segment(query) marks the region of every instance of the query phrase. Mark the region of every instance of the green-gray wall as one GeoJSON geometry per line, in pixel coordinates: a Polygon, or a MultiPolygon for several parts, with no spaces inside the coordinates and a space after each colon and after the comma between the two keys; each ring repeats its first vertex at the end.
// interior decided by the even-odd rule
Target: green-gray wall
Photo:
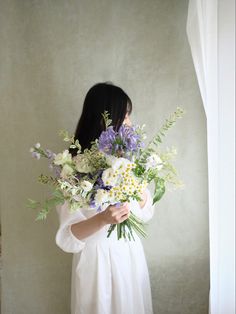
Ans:
{"type": "Polygon", "coordinates": [[[34,143],[39,142],[57,152],[65,147],[57,135],[59,129],[65,128],[73,132],[80,114],[83,100],[88,89],[97,82],[107,80],[121,86],[130,96],[134,104],[133,121],[145,124],[149,139],[155,134],[164,118],[180,104],[187,112],[184,118],[171,130],[166,138],[166,145],[175,145],[178,149],[178,156],[175,163],[186,189],[167,193],[156,207],[155,215],[149,226],[149,238],[143,241],[150,271],[154,308],[154,312],[160,314],[206,314],[208,309],[209,273],[206,125],[206,119],[202,104],[186,35],[187,0],[134,0],[130,1],[102,0],[98,1],[84,0],[2,0],[0,4],[0,41],[1,145],[1,211],[3,258],[2,285],[2,314],[69,314],[70,294],[71,255],[63,252],[55,244],[55,235],[58,225],[56,213],[52,213],[45,222],[34,222],[36,212],[25,208],[26,198],[42,199],[48,195],[48,189],[36,182],[37,175],[47,170],[47,163],[31,159],[29,149],[34,143]]]}

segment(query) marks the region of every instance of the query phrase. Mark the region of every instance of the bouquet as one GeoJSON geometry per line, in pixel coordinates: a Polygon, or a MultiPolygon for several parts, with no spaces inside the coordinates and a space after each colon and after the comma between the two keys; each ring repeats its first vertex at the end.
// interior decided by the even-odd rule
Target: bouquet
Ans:
{"type": "MultiPolygon", "coordinates": [[[[68,149],[60,153],[56,154],[48,149],[43,149],[39,143],[35,144],[30,150],[32,157],[39,159],[43,157],[47,158],[49,162],[49,168],[53,171],[53,175],[47,175],[41,174],[38,179],[41,183],[50,185],[52,189],[51,196],[42,203],[28,198],[28,207],[35,209],[41,208],[35,220],[41,220],[45,219],[52,208],[67,201],[71,212],[86,208],[87,210],[96,209],[97,212],[104,210],[108,205],[132,201],[132,199],[138,201],[142,200],[141,196],[148,184],[154,182],[153,204],[160,200],[165,193],[167,184],[171,184],[175,187],[182,187],[183,183],[178,179],[177,172],[171,161],[177,152],[174,147],[161,151],[159,147],[167,130],[170,129],[177,119],[182,117],[184,110],[177,106],[176,111],[167,119],[153,139],[145,146],[146,135],[144,129],[145,125],[141,126],[137,125],[133,126],[122,125],[118,131],[115,131],[111,123],[108,112],[104,111],[103,116],[105,124],[105,130],[101,133],[100,137],[91,143],[91,149],[86,149],[82,152],[79,141],[72,136],[65,130],[61,130],[59,134],[62,136],[64,141],[69,143],[69,147],[77,150],[77,154],[73,158],[68,149]]],[[[129,218],[118,224],[111,224],[108,231],[107,238],[117,227],[117,239],[125,238],[134,240],[133,231],[134,230],[143,236],[146,236],[143,222],[131,210],[129,218]]]]}

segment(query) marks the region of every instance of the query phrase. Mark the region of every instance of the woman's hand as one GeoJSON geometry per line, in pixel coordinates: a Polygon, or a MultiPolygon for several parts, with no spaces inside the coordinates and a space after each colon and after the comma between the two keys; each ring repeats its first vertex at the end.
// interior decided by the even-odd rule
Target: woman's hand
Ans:
{"type": "Polygon", "coordinates": [[[122,222],[128,218],[130,214],[130,211],[128,203],[124,203],[121,205],[109,205],[105,210],[100,213],[101,217],[105,224],[117,224],[122,222]]]}

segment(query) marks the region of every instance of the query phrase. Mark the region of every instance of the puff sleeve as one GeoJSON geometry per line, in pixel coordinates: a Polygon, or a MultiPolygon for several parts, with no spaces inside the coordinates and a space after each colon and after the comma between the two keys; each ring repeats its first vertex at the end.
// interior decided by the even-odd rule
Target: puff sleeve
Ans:
{"type": "Polygon", "coordinates": [[[71,230],[71,225],[73,224],[81,221],[87,219],[80,210],[71,213],[66,200],[61,206],[61,204],[56,206],[56,208],[59,218],[59,222],[60,224],[56,234],[55,241],[58,247],[62,249],[64,251],[68,253],[77,253],[81,251],[85,245],[85,242],[80,240],[76,237],[74,235],[71,230]]]}
{"type": "Polygon", "coordinates": [[[139,218],[143,220],[144,223],[148,221],[152,218],[154,214],[154,210],[155,206],[153,205],[152,204],[152,197],[150,192],[148,188],[146,188],[147,197],[145,205],[141,208],[138,201],[136,201],[135,199],[133,208],[130,210],[133,210],[134,214],[136,214],[139,218]]]}

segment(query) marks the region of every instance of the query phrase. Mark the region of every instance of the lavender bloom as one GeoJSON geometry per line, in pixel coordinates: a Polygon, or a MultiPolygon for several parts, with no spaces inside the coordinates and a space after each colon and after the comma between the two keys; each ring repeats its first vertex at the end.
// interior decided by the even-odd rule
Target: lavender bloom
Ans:
{"type": "Polygon", "coordinates": [[[89,204],[91,208],[95,208],[96,206],[94,199],[91,199],[89,204]]]}
{"type": "Polygon", "coordinates": [[[102,208],[100,205],[97,209],[97,212],[101,212],[102,208]]]}
{"type": "Polygon", "coordinates": [[[96,182],[94,186],[95,190],[101,189],[108,190],[109,190],[113,187],[109,185],[105,185],[101,177],[99,177],[96,181],[96,182]]]}
{"type": "Polygon", "coordinates": [[[140,142],[141,144],[141,139],[139,134],[136,133],[136,131],[135,127],[131,127],[124,125],[122,125],[119,130],[118,133],[118,135],[124,147],[125,151],[131,152],[136,151],[141,147],[140,142]]]}
{"type": "Polygon", "coordinates": [[[101,177],[99,177],[96,182],[99,187],[100,188],[104,187],[104,183],[101,177]]]}
{"type": "Polygon", "coordinates": [[[115,207],[118,208],[122,206],[124,204],[120,202],[119,202],[115,204],[115,207]]]}
{"type": "Polygon", "coordinates": [[[119,132],[115,132],[112,126],[108,127],[107,130],[102,132],[99,138],[99,150],[104,152],[105,153],[110,154],[119,153],[119,155],[123,155],[126,154],[128,158],[129,153],[136,152],[138,152],[140,148],[144,145],[141,140],[141,136],[136,132],[136,128],[125,125],[123,125],[119,128],[119,132]]]}
{"type": "Polygon", "coordinates": [[[40,155],[38,152],[33,151],[32,153],[31,153],[33,158],[35,158],[39,160],[41,156],[40,155]]]}
{"type": "Polygon", "coordinates": [[[52,150],[46,149],[45,152],[47,156],[47,158],[52,159],[54,159],[56,155],[56,154],[51,151],[52,150]]]}
{"type": "Polygon", "coordinates": [[[53,168],[54,174],[56,177],[60,177],[61,171],[61,167],[59,166],[54,166],[53,168]]]}
{"type": "Polygon", "coordinates": [[[111,126],[107,128],[107,130],[102,132],[99,138],[99,143],[98,141],[99,149],[99,150],[109,154],[111,154],[113,149],[113,143],[115,142],[116,136],[117,133],[114,130],[112,126],[111,126]]]}

